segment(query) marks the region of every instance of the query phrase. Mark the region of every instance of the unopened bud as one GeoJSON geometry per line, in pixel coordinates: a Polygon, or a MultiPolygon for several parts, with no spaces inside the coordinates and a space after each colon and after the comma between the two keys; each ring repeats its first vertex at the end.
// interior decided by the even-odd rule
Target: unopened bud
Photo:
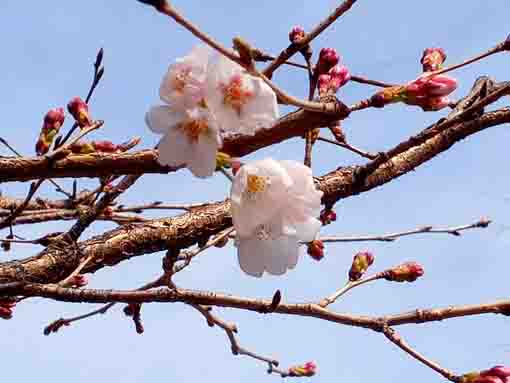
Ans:
{"type": "Polygon", "coordinates": [[[310,242],[309,242],[307,246],[307,252],[314,260],[319,261],[324,257],[324,243],[320,240],[314,240],[310,242]]]}
{"type": "Polygon", "coordinates": [[[390,269],[385,272],[385,279],[390,281],[401,282],[413,282],[420,277],[424,275],[424,270],[422,266],[415,262],[407,262],[400,265],[394,267],[390,269]]]}
{"type": "Polygon", "coordinates": [[[103,211],[104,216],[109,217],[111,217],[113,214],[113,208],[111,206],[107,206],[103,211]]]}
{"type": "Polygon", "coordinates": [[[320,76],[320,75],[328,73],[333,67],[339,63],[340,57],[337,52],[334,48],[324,48],[320,51],[318,60],[314,71],[316,76],[320,76]]]}
{"type": "Polygon", "coordinates": [[[336,65],[327,73],[331,76],[332,84],[336,90],[335,92],[349,81],[351,77],[351,75],[347,67],[346,67],[342,65],[336,65]]]}
{"type": "Polygon", "coordinates": [[[69,112],[73,117],[80,128],[84,128],[91,125],[92,122],[89,113],[88,109],[88,105],[79,97],[75,97],[68,103],[67,107],[69,112]]]}
{"type": "Polygon", "coordinates": [[[64,122],[65,118],[65,114],[63,108],[55,108],[48,111],[43,119],[43,123],[38,140],[36,143],[35,150],[37,155],[41,155],[45,154],[49,151],[50,147],[64,122]]]}
{"type": "Polygon", "coordinates": [[[303,40],[305,36],[305,32],[303,28],[300,26],[294,26],[290,32],[289,33],[289,38],[290,42],[294,44],[298,44],[303,40]]]}
{"type": "Polygon", "coordinates": [[[0,318],[5,319],[11,319],[13,314],[14,307],[16,306],[16,302],[14,299],[10,298],[5,298],[1,300],[0,301],[0,318]]]}
{"type": "Polygon", "coordinates": [[[326,208],[324,208],[320,213],[320,221],[321,221],[323,225],[328,225],[337,220],[337,216],[334,210],[326,208]]]}
{"type": "Polygon", "coordinates": [[[317,367],[315,363],[313,362],[308,362],[303,365],[299,365],[295,366],[289,368],[288,372],[289,376],[296,377],[310,377],[315,375],[317,371],[317,367]]]}
{"type": "Polygon", "coordinates": [[[88,279],[85,275],[79,274],[74,276],[73,277],[69,282],[69,286],[76,288],[80,288],[86,286],[88,283],[88,279]]]}
{"type": "Polygon", "coordinates": [[[441,69],[442,65],[446,59],[446,54],[442,48],[428,48],[423,51],[422,57],[420,61],[422,65],[424,72],[431,71],[435,71],[441,69]]]}
{"type": "Polygon", "coordinates": [[[359,280],[368,269],[372,265],[374,261],[374,257],[372,253],[367,251],[359,252],[353,257],[353,261],[351,267],[349,271],[349,281],[355,281],[359,280]]]}

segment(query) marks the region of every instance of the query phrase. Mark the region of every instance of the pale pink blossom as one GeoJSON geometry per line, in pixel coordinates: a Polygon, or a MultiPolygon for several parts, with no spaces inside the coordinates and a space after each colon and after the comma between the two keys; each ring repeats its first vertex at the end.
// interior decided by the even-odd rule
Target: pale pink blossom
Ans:
{"type": "Polygon", "coordinates": [[[260,79],[249,74],[239,65],[222,55],[217,55],[214,60],[210,60],[207,72],[207,81],[206,102],[207,106],[217,119],[221,129],[225,134],[234,133],[252,134],[260,128],[270,128],[279,115],[276,96],[272,89],[260,79]]]}
{"type": "Polygon", "coordinates": [[[236,230],[239,263],[243,271],[250,275],[260,277],[265,271],[271,274],[279,275],[296,266],[299,255],[299,243],[313,241],[321,225],[320,221],[315,218],[319,212],[322,193],[315,188],[310,168],[294,161],[278,161],[267,159],[246,164],[241,167],[234,178],[231,193],[233,223],[236,230]]]}
{"type": "Polygon", "coordinates": [[[182,111],[175,111],[170,106],[153,106],[146,115],[146,123],[153,132],[165,135],[158,144],[158,160],[161,164],[174,167],[185,166],[196,176],[203,178],[213,175],[216,165],[216,154],[221,142],[217,124],[212,114],[207,109],[198,107],[182,111]]]}
{"type": "Polygon", "coordinates": [[[182,111],[189,108],[193,108],[205,100],[205,83],[207,67],[211,52],[211,48],[205,45],[198,45],[187,55],[176,60],[176,62],[170,65],[167,72],[162,81],[160,87],[159,92],[161,100],[170,105],[173,109],[182,111]]]}

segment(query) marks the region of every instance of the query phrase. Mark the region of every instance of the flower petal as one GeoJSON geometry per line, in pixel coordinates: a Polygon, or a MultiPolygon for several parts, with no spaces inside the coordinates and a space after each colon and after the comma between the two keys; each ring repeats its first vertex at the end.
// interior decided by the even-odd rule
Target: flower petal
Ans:
{"type": "Polygon", "coordinates": [[[199,141],[192,146],[192,153],[190,154],[187,166],[194,176],[202,178],[209,177],[214,173],[216,166],[216,156],[218,145],[218,141],[216,137],[212,137],[208,135],[201,135],[198,140],[199,141]]]}
{"type": "Polygon", "coordinates": [[[155,133],[161,134],[165,134],[170,129],[185,118],[185,114],[181,112],[177,112],[173,110],[167,106],[164,105],[152,106],[145,116],[145,121],[150,130],[151,130],[155,133]]]}
{"type": "Polygon", "coordinates": [[[192,150],[192,145],[187,137],[178,129],[171,129],[162,139],[158,145],[158,162],[164,165],[176,167],[176,166],[187,165],[189,158],[189,156],[192,150]]]}

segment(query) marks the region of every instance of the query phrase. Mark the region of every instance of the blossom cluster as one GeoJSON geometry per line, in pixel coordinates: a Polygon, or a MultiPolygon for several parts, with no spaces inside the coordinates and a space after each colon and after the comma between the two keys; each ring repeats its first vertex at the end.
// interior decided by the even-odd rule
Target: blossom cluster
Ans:
{"type": "Polygon", "coordinates": [[[158,146],[160,163],[169,166],[185,166],[197,177],[207,177],[212,175],[216,167],[216,154],[225,136],[238,133],[249,135],[262,128],[270,128],[278,115],[276,96],[270,87],[260,79],[247,73],[241,66],[222,55],[212,53],[211,48],[202,45],[194,48],[187,56],[178,59],[169,68],[160,85],[159,94],[164,104],[151,107],[146,116],[146,123],[153,132],[164,135],[158,146]]]}

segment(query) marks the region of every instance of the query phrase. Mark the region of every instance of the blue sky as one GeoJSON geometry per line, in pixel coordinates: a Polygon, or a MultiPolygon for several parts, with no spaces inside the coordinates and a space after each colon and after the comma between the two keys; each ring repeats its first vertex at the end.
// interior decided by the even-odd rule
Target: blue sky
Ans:
{"type": "MultiPolygon", "coordinates": [[[[354,290],[331,308],[343,312],[378,315],[425,307],[484,302],[508,297],[508,267],[510,194],[507,167],[509,131],[502,125],[473,136],[413,172],[385,186],[337,204],[338,221],[323,233],[347,235],[393,232],[428,224],[444,226],[471,223],[485,215],[496,221],[488,230],[467,232],[460,238],[436,235],[407,238],[391,243],[340,244],[328,246],[326,256],[320,263],[303,256],[297,268],[282,277],[249,278],[240,271],[233,247],[208,252],[175,279],[183,287],[267,298],[280,288],[286,301],[310,301],[325,297],[342,285],[354,253],[368,248],[377,256],[373,270],[381,270],[404,261],[415,260],[424,265],[426,275],[414,284],[375,283],[354,290]]],[[[4,137],[23,153],[32,154],[44,112],[52,107],[63,106],[72,96],[85,95],[92,75],[92,65],[98,48],[105,48],[105,75],[90,105],[93,117],[107,121],[94,138],[121,141],[141,135],[143,148],[153,147],[158,138],[145,127],[143,117],[149,106],[157,102],[160,79],[173,59],[186,53],[197,41],[188,32],[135,1],[27,2],[5,0],[0,3],[0,32],[2,39],[0,106],[4,137]]],[[[48,338],[42,335],[42,328],[57,317],[83,313],[91,307],[34,300],[18,305],[13,320],[0,322],[2,344],[3,380],[80,381],[119,379],[126,383],[144,381],[199,381],[205,378],[227,382],[259,382],[279,379],[265,374],[265,366],[251,359],[232,356],[224,332],[207,327],[199,314],[182,304],[157,304],[143,306],[144,335],[136,335],[131,322],[117,309],[104,316],[77,323],[48,338]]],[[[408,81],[420,71],[419,58],[424,47],[442,46],[452,64],[489,48],[506,37],[510,6],[507,0],[401,2],[359,1],[350,12],[313,43],[315,52],[326,46],[337,48],[352,73],[390,82],[408,81]]],[[[418,382],[439,382],[443,379],[393,346],[380,334],[305,318],[259,315],[232,310],[216,310],[221,317],[238,323],[241,344],[259,353],[276,357],[284,366],[315,359],[321,372],[312,381],[391,382],[405,378],[418,382]]],[[[227,46],[233,36],[240,35],[267,52],[276,53],[288,44],[287,33],[297,23],[309,30],[335,7],[340,1],[284,1],[228,2],[172,2],[179,10],[227,46]]],[[[508,320],[501,316],[488,315],[398,328],[410,344],[425,355],[457,373],[484,368],[509,360],[508,320]]],[[[386,150],[441,117],[446,112],[424,113],[416,108],[396,105],[384,109],[355,113],[342,125],[351,143],[373,152],[386,150]]],[[[158,199],[169,202],[197,202],[223,199],[229,190],[225,179],[219,175],[205,181],[193,179],[186,170],[170,175],[146,175],[120,199],[126,204],[158,199]]],[[[159,274],[161,253],[133,259],[112,270],[107,268],[91,277],[91,288],[134,288],[159,274]]],[[[454,96],[463,96],[481,73],[507,81],[510,55],[500,55],[456,72],[460,85],[454,96]]],[[[360,159],[319,141],[314,150],[314,173],[322,174],[338,166],[359,163],[360,159]]],[[[297,139],[255,153],[249,158],[303,159],[303,142],[297,139]]],[[[304,71],[284,69],[275,74],[275,81],[294,95],[305,96],[307,83],[304,71]]],[[[370,95],[374,88],[351,83],[341,89],[339,97],[348,104],[370,95]]],[[[33,228],[18,228],[17,233],[31,237],[69,227],[70,223],[54,223],[33,228]]],[[[11,252],[0,254],[5,260],[33,255],[38,248],[15,246],[11,252]]],[[[29,185],[3,184],[0,189],[7,195],[23,196],[29,185]]],[[[84,238],[114,227],[110,224],[97,223],[85,233],[84,238]]],[[[80,186],[95,185],[90,180],[80,180],[80,186]]],[[[42,195],[53,196],[52,188],[45,188],[42,195]]]]}

